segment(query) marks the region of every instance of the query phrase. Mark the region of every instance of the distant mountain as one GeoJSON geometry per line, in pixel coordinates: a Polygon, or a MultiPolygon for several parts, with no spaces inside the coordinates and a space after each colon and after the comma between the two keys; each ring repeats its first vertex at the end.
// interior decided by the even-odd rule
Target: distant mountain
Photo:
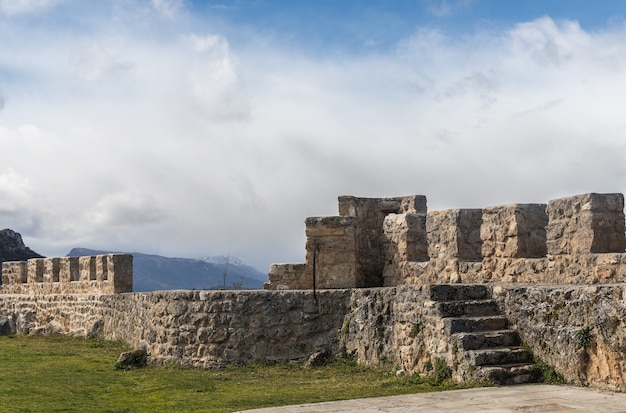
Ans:
{"type": "MultiPolygon", "coordinates": [[[[201,259],[177,258],[170,258],[133,252],[133,291],[140,292],[159,290],[192,289],[216,289],[223,288],[224,282],[224,272],[226,272],[226,289],[257,289],[262,288],[263,282],[267,280],[267,275],[260,272],[252,267],[246,265],[235,257],[205,257],[201,259]]],[[[85,256],[111,253],[113,251],[104,251],[81,248],[73,248],[67,256],[85,256]]]]}
{"type": "Polygon", "coordinates": [[[26,247],[20,234],[10,229],[5,229],[0,231],[0,264],[5,261],[24,261],[30,258],[42,258],[43,256],[26,247]]]}

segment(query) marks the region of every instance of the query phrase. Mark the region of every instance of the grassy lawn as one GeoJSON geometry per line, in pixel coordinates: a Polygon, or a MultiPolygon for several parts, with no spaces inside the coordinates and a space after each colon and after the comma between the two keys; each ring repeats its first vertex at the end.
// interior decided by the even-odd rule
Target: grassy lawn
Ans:
{"type": "Polygon", "coordinates": [[[162,366],[153,366],[125,371],[115,367],[118,354],[128,349],[124,343],[53,336],[1,336],[0,341],[0,412],[168,412],[227,412],[272,406],[355,398],[380,396],[459,388],[449,383],[438,384],[433,380],[425,380],[407,376],[397,377],[389,370],[370,369],[358,366],[349,360],[337,361],[326,366],[307,369],[287,364],[269,365],[230,366],[217,370],[210,370],[162,366]]]}

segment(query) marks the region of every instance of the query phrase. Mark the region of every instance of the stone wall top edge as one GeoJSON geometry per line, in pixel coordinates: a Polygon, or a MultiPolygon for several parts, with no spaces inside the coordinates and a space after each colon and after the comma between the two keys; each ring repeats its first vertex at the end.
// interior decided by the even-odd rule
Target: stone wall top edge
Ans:
{"type": "Polygon", "coordinates": [[[321,217],[308,217],[304,220],[306,225],[327,224],[331,224],[352,225],[357,222],[357,218],[352,216],[323,216],[321,217]]]}
{"type": "Polygon", "coordinates": [[[510,204],[497,205],[493,205],[482,208],[483,211],[486,211],[495,209],[508,208],[520,208],[541,207],[546,208],[548,204],[544,203],[508,203],[510,204]]]}
{"type": "Polygon", "coordinates": [[[337,198],[340,200],[347,200],[352,199],[377,201],[400,201],[407,198],[413,198],[426,199],[426,195],[407,195],[403,196],[385,197],[364,197],[349,195],[342,195],[337,198]]]}
{"type": "Polygon", "coordinates": [[[617,192],[605,193],[590,192],[588,193],[584,193],[553,199],[549,201],[550,203],[555,202],[566,201],[570,201],[578,199],[591,199],[595,197],[624,197],[622,193],[617,192]]]}

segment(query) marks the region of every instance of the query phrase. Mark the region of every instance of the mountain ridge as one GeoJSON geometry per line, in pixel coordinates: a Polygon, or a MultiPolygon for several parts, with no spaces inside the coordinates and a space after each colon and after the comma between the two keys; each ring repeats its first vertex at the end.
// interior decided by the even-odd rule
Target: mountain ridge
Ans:
{"type": "MultiPolygon", "coordinates": [[[[233,256],[233,262],[228,261],[228,265],[209,262],[204,259],[169,257],[165,257],[154,254],[146,254],[138,252],[132,252],[133,258],[133,292],[143,292],[161,290],[192,289],[217,289],[224,288],[224,272],[226,272],[226,289],[261,289],[267,276],[254,268],[245,264],[233,256]]],[[[129,253],[118,251],[96,250],[80,247],[76,247],[69,252],[67,256],[84,256],[114,253],[129,253]]]]}

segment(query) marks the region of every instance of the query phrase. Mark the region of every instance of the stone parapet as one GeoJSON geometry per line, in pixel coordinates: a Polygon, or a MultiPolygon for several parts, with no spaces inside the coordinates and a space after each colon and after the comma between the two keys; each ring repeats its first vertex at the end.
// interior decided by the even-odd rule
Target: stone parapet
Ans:
{"type": "Polygon", "coordinates": [[[312,278],[306,279],[306,263],[287,263],[285,264],[272,264],[268,276],[269,282],[264,283],[263,288],[267,290],[306,289],[313,289],[313,282],[312,278]]]}
{"type": "Polygon", "coordinates": [[[37,258],[22,262],[2,262],[2,284],[0,288],[0,294],[23,294],[38,295],[43,294],[100,293],[107,294],[132,292],[132,254],[108,254],[95,256],[81,257],[37,258]]]}
{"type": "Polygon", "coordinates": [[[428,253],[431,260],[437,260],[456,259],[464,261],[479,261],[482,259],[481,250],[481,238],[482,210],[478,209],[450,209],[452,210],[436,211],[428,213],[426,223],[428,243],[428,253]]]}
{"type": "Polygon", "coordinates": [[[520,258],[524,257],[533,258],[546,256],[546,232],[545,227],[549,221],[546,212],[546,204],[514,204],[508,205],[484,208],[482,212],[482,224],[480,230],[482,245],[482,256],[487,257],[493,256],[497,257],[520,258]]]}
{"type": "Polygon", "coordinates": [[[382,249],[386,241],[382,232],[382,228],[385,217],[391,214],[425,214],[427,210],[426,205],[426,197],[421,195],[389,198],[365,198],[350,196],[339,196],[338,201],[339,216],[356,217],[356,253],[358,261],[357,271],[360,281],[359,287],[366,287],[381,286],[383,282],[383,273],[385,262],[382,249]]]}
{"type": "Polygon", "coordinates": [[[361,277],[357,270],[358,265],[357,254],[356,217],[330,216],[332,217],[315,217],[307,218],[305,222],[306,228],[306,252],[305,285],[313,285],[317,288],[349,288],[353,286],[362,286],[363,282],[361,277]]]}
{"type": "Polygon", "coordinates": [[[546,228],[547,238],[547,253],[551,255],[622,252],[626,249],[624,206],[624,196],[618,193],[606,194],[589,193],[580,195],[553,200],[548,203],[547,210],[549,221],[546,228]]]}
{"type": "Polygon", "coordinates": [[[383,237],[382,250],[384,262],[383,277],[384,285],[395,285],[402,284],[403,267],[409,262],[423,262],[429,260],[427,248],[426,223],[426,213],[413,213],[411,214],[391,214],[386,216],[383,222],[383,237]]]}

